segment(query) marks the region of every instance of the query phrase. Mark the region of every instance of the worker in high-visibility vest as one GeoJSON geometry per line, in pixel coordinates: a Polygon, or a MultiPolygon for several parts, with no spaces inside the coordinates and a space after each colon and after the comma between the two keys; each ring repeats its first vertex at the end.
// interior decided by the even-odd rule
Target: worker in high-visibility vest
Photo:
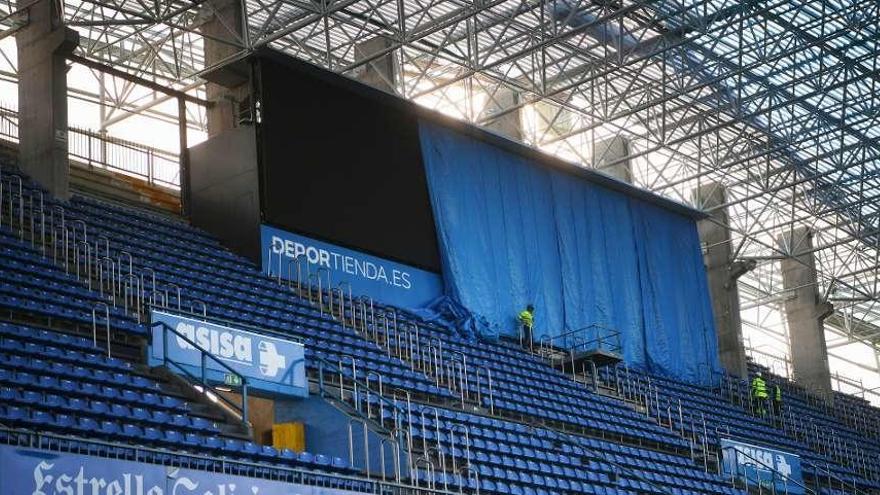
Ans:
{"type": "Polygon", "coordinates": [[[779,384],[773,384],[773,393],[772,408],[774,416],[779,417],[782,413],[782,407],[783,403],[782,390],[779,384]]]}
{"type": "Polygon", "coordinates": [[[767,385],[760,372],[754,377],[751,383],[751,394],[753,402],[753,411],[763,418],[766,414],[766,404],[768,397],[767,385]]]}
{"type": "Polygon", "coordinates": [[[534,320],[534,315],[535,309],[533,305],[529,304],[526,308],[518,314],[517,319],[520,325],[520,337],[521,345],[527,349],[532,349],[532,344],[534,320]]]}

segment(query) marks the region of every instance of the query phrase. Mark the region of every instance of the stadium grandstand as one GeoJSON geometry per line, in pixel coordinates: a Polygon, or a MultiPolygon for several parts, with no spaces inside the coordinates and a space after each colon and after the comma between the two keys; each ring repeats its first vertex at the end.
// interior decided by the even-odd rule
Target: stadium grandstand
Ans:
{"type": "Polygon", "coordinates": [[[880,495],[880,45],[880,3],[876,0],[67,0],[17,0],[0,7],[0,495],[880,495]]]}

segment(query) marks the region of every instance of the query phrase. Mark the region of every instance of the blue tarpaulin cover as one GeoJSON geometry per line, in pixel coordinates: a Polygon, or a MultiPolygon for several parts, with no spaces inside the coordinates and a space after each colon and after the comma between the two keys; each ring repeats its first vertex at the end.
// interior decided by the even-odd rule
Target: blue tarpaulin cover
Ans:
{"type": "Polygon", "coordinates": [[[420,136],[430,195],[435,218],[447,297],[473,314],[467,318],[458,317],[483,336],[518,335],[515,317],[529,302],[536,307],[535,338],[557,335],[596,324],[620,331],[624,357],[629,365],[681,379],[708,383],[720,368],[712,310],[695,220],[654,204],[540,165],[527,158],[431,123],[420,123],[420,136]]]}

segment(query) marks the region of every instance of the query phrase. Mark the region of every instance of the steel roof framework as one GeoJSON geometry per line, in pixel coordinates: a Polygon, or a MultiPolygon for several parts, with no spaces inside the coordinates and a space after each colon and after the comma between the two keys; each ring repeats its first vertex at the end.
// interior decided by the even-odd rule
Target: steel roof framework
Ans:
{"type": "MultiPolygon", "coordinates": [[[[618,135],[628,138],[635,184],[702,209],[692,192],[698,186],[720,182],[727,188],[727,207],[736,257],[758,259],[758,268],[741,279],[751,290],[741,291],[744,305],[763,304],[777,309],[786,296],[779,272],[778,259],[802,252],[803,247],[779,245],[780,233],[804,224],[813,228],[821,297],[835,304],[838,317],[830,323],[854,339],[880,344],[880,313],[878,283],[880,228],[880,71],[879,24],[880,2],[871,0],[243,0],[243,26],[227,26],[228,34],[211,40],[229,45],[235,57],[266,45],[342,74],[356,76],[374,59],[389,54],[397,59],[396,90],[402,96],[482,125],[519,110],[526,120],[524,142],[590,167],[601,157],[592,156],[597,141],[618,135]],[[388,49],[365,58],[356,55],[357,44],[374,36],[388,39],[388,49]],[[502,97],[512,91],[519,99],[502,97]]],[[[205,67],[201,26],[213,15],[214,1],[76,0],[64,3],[66,23],[82,33],[80,55],[180,89],[194,90],[205,67]]],[[[119,109],[143,111],[151,105],[142,93],[130,102],[132,92],[99,90],[102,101],[119,109]]],[[[14,25],[13,6],[0,6],[4,26],[14,25]]]]}

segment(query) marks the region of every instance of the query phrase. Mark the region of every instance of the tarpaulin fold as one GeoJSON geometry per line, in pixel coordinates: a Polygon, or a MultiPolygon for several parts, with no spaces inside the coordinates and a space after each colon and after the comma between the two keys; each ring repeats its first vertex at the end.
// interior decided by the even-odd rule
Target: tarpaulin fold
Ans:
{"type": "Polygon", "coordinates": [[[490,338],[518,333],[515,315],[528,304],[536,305],[535,336],[554,335],[596,324],[620,331],[625,360],[632,366],[686,380],[708,382],[713,372],[720,370],[712,312],[695,220],[657,205],[537,164],[530,159],[436,125],[420,122],[420,140],[437,231],[446,295],[474,315],[463,319],[458,308],[458,318],[468,321],[468,328],[490,338]]]}

